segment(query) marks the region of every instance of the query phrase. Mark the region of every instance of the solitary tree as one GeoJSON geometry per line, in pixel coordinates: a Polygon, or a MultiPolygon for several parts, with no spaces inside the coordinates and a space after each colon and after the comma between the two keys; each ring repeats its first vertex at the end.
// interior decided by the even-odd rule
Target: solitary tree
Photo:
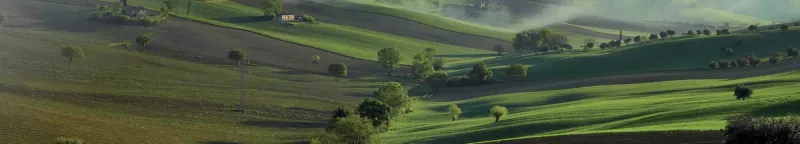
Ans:
{"type": "Polygon", "coordinates": [[[264,16],[270,19],[274,18],[279,14],[283,12],[283,7],[282,0],[266,0],[265,3],[265,5],[263,9],[264,16]]]}
{"type": "Polygon", "coordinates": [[[475,65],[474,65],[472,69],[469,73],[468,75],[470,80],[474,82],[482,84],[487,82],[492,79],[491,78],[493,74],[494,73],[490,70],[489,70],[487,65],[483,62],[480,63],[475,65]]]}
{"type": "Polygon", "coordinates": [[[689,36],[693,36],[694,35],[694,31],[690,30],[687,32],[688,37],[689,36]]]}
{"type": "Polygon", "coordinates": [[[585,51],[586,49],[587,51],[595,46],[596,45],[592,42],[588,42],[590,43],[586,43],[585,47],[585,51]]]}
{"type": "Polygon", "coordinates": [[[788,30],[789,29],[789,25],[787,24],[782,24],[781,26],[780,24],[780,29],[784,31],[788,30]]]}
{"type": "Polygon", "coordinates": [[[502,55],[502,54],[504,51],[504,49],[501,45],[497,44],[496,44],[493,49],[494,49],[495,53],[496,51],[498,55],[502,55]]]}
{"type": "Polygon", "coordinates": [[[412,65],[410,76],[413,81],[418,82],[422,82],[434,72],[434,69],[432,63],[432,57],[429,57],[428,52],[423,52],[416,54],[414,57],[414,61],[412,65]]]}
{"type": "Polygon", "coordinates": [[[454,121],[459,118],[459,117],[462,112],[462,110],[455,104],[451,104],[448,109],[451,115],[452,121],[454,121]]]}
{"type": "Polygon", "coordinates": [[[430,76],[426,79],[427,86],[428,84],[431,89],[432,89],[433,93],[437,93],[440,88],[446,87],[448,78],[448,74],[446,72],[442,71],[438,71],[436,72],[435,72],[430,76]]]}
{"type": "Polygon", "coordinates": [[[314,64],[318,64],[319,60],[320,60],[320,56],[318,55],[314,55],[313,57],[312,55],[312,60],[314,64]]]}
{"type": "Polygon", "coordinates": [[[142,34],[136,38],[136,42],[141,45],[141,50],[143,51],[145,50],[147,45],[151,44],[152,42],[151,36],[146,34],[142,34]]]}
{"type": "Polygon", "coordinates": [[[627,46],[632,40],[631,38],[626,38],[624,41],[624,42],[627,46]]]}
{"type": "Polygon", "coordinates": [[[750,25],[748,28],[748,30],[753,31],[754,31],[758,30],[758,26],[754,25],[750,25]]]}
{"type": "Polygon", "coordinates": [[[388,123],[391,116],[390,115],[392,111],[392,108],[388,105],[384,103],[370,98],[366,98],[358,107],[357,111],[360,116],[364,118],[367,118],[370,122],[371,120],[372,125],[377,127],[388,123]]]}
{"type": "Polygon", "coordinates": [[[493,116],[495,118],[495,122],[498,122],[501,117],[508,114],[508,111],[506,107],[500,106],[495,106],[491,108],[490,112],[491,116],[493,116]]]}
{"type": "Polygon", "coordinates": [[[388,48],[384,48],[379,51],[378,56],[378,62],[381,67],[389,69],[388,73],[387,74],[388,76],[392,76],[392,72],[396,69],[400,67],[399,62],[402,61],[402,57],[400,53],[396,48],[392,47],[388,48]]]}
{"type": "Polygon", "coordinates": [[[244,111],[244,88],[243,90],[244,84],[244,78],[243,71],[244,73],[243,62],[248,59],[247,58],[246,53],[240,50],[231,50],[233,51],[229,51],[227,56],[229,60],[235,61],[236,63],[236,67],[239,67],[240,71],[240,98],[239,109],[240,111],[244,111]]]}
{"type": "Polygon", "coordinates": [[[658,35],[654,34],[652,34],[649,36],[649,40],[654,40],[658,39],[658,35]]]}
{"type": "Polygon", "coordinates": [[[506,77],[507,77],[513,80],[519,80],[527,76],[527,66],[520,64],[512,64],[514,65],[510,65],[506,70],[506,77]]]}
{"type": "Polygon", "coordinates": [[[669,34],[667,32],[663,31],[659,33],[660,38],[664,39],[665,38],[669,36],[669,34]]]}
{"type": "Polygon", "coordinates": [[[374,135],[378,133],[378,132],[373,125],[371,120],[367,117],[364,118],[356,116],[347,117],[339,118],[327,131],[330,136],[325,142],[337,143],[358,144],[367,144],[374,143],[378,138],[374,135]]]}
{"type": "Polygon", "coordinates": [[[75,59],[83,60],[85,57],[85,55],[82,49],[82,48],[70,45],[63,48],[62,49],[61,55],[67,57],[68,59],[68,66],[71,66],[71,62],[75,59]]]}
{"type": "Polygon", "coordinates": [[[408,96],[407,91],[403,88],[401,84],[397,82],[386,82],[381,85],[378,91],[379,98],[384,102],[394,109],[397,114],[408,111],[413,103],[413,100],[408,96]]]}
{"type": "Polygon", "coordinates": [[[703,32],[703,34],[707,36],[711,35],[711,31],[708,29],[704,29],[703,32]]]}
{"type": "Polygon", "coordinates": [[[744,85],[738,85],[734,90],[734,96],[736,96],[737,100],[744,100],[750,97],[753,93],[753,92],[750,88],[746,87],[742,86],[744,85]]]}
{"type": "Polygon", "coordinates": [[[676,33],[676,31],[672,30],[667,30],[667,34],[671,37],[675,35],[676,33]]]}
{"type": "Polygon", "coordinates": [[[334,76],[336,81],[340,80],[341,77],[346,77],[347,75],[347,67],[345,64],[341,63],[339,64],[330,64],[328,68],[328,72],[333,76],[334,76]]]}

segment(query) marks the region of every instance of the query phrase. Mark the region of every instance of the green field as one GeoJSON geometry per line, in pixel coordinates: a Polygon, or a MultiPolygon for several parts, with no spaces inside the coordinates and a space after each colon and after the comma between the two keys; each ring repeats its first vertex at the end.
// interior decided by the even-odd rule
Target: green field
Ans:
{"type": "Polygon", "coordinates": [[[509,30],[483,25],[475,24],[451,18],[443,17],[419,12],[411,11],[399,8],[395,8],[380,2],[367,1],[367,2],[362,1],[354,2],[332,2],[316,1],[319,3],[325,4],[330,6],[355,10],[392,16],[410,20],[434,27],[446,30],[493,38],[507,41],[511,41],[516,32],[509,30]]]}
{"type": "Polygon", "coordinates": [[[777,52],[784,52],[788,46],[795,46],[800,44],[793,39],[800,36],[800,28],[794,27],[789,31],[774,31],[755,33],[747,33],[719,36],[678,37],[662,40],[633,44],[619,48],[614,48],[602,51],[595,47],[595,51],[584,52],[580,50],[558,54],[536,55],[530,54],[468,60],[449,64],[450,72],[462,73],[467,71],[475,63],[483,61],[494,69],[495,78],[503,78],[503,69],[509,65],[519,63],[529,65],[528,78],[548,78],[629,73],[638,73],[651,71],[681,69],[706,69],[709,61],[741,58],[752,53],[762,59],[772,56],[777,52]],[[724,46],[730,46],[734,51],[734,57],[727,57],[719,50],[724,46]],[[744,40],[744,44],[738,47],[733,46],[736,40],[744,40]]]}
{"type": "MultiPolygon", "coordinates": [[[[601,28],[593,27],[578,25],[563,23],[564,24],[571,26],[577,27],[593,31],[601,33],[617,35],[619,35],[620,31],[620,30],[607,29],[601,28]]],[[[622,30],[622,35],[625,36],[633,37],[638,36],[648,36],[652,33],[641,32],[637,32],[633,31],[622,30]]]]}
{"type": "Polygon", "coordinates": [[[409,114],[391,128],[390,132],[381,138],[392,143],[463,143],[555,135],[604,132],[664,131],[671,130],[720,130],[725,124],[724,119],[731,115],[748,114],[770,116],[780,116],[800,112],[797,106],[800,99],[795,93],[800,93],[800,72],[794,71],[766,76],[740,79],[707,79],[672,81],[638,84],[598,86],[547,91],[502,94],[464,100],[441,102],[422,102],[414,113],[409,114]],[[744,101],[736,100],[732,91],[737,84],[745,84],[754,88],[754,94],[752,98],[744,101]],[[489,117],[489,109],[494,105],[508,106],[510,115],[502,117],[499,122],[493,122],[495,118],[489,117]],[[464,112],[459,120],[452,122],[447,112],[447,106],[456,103],[464,112]]]}
{"type": "Polygon", "coordinates": [[[0,57],[7,58],[0,77],[0,130],[14,135],[0,135],[5,142],[24,143],[48,143],[59,136],[78,137],[90,143],[187,143],[207,141],[258,143],[271,142],[293,142],[302,141],[321,132],[321,126],[330,110],[340,106],[352,105],[362,99],[356,95],[370,94],[384,78],[367,78],[353,79],[337,82],[331,77],[284,70],[261,66],[250,66],[245,71],[247,116],[233,110],[238,102],[238,90],[239,72],[228,65],[208,65],[170,59],[106,46],[105,42],[95,40],[95,36],[63,32],[48,32],[18,29],[0,29],[0,45],[4,45],[0,57]],[[69,68],[66,57],[60,56],[61,46],[67,44],[83,47],[87,57],[85,60],[75,60],[69,68]]]}
{"type": "MultiPolygon", "coordinates": [[[[480,50],[444,44],[404,37],[346,26],[330,24],[321,22],[316,24],[299,24],[295,26],[281,26],[271,21],[259,20],[262,14],[261,10],[245,6],[234,2],[226,1],[217,1],[215,2],[196,2],[192,4],[191,15],[184,15],[185,9],[185,5],[178,5],[173,12],[174,15],[181,17],[214,25],[239,29],[250,31],[278,39],[309,46],[336,53],[360,59],[373,60],[377,60],[377,53],[380,49],[388,47],[396,47],[402,50],[401,52],[406,58],[401,64],[410,64],[413,55],[424,50],[426,48],[436,48],[440,54],[455,55],[482,54],[491,52],[484,50],[480,50]]],[[[159,8],[160,0],[148,0],[146,1],[132,1],[131,4],[140,5],[155,9],[159,8]]],[[[176,3],[185,3],[185,0],[177,0],[176,3]]],[[[449,60],[460,60],[457,58],[453,58],[449,60]]]]}

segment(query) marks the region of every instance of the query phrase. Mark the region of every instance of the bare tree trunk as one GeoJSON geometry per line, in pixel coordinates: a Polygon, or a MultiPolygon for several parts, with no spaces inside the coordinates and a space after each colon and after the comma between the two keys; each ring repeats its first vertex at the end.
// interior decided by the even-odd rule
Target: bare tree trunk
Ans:
{"type": "Polygon", "coordinates": [[[70,57],[68,62],[68,66],[71,66],[71,63],[73,59],[73,57],[70,57]]]}
{"type": "Polygon", "coordinates": [[[496,117],[495,123],[496,122],[498,122],[500,117],[496,117]]]}
{"type": "Polygon", "coordinates": [[[240,109],[243,113],[245,111],[244,108],[244,88],[243,90],[244,84],[244,78],[243,74],[244,70],[241,63],[243,62],[239,61],[237,65],[240,69],[240,96],[239,111],[240,109]]]}
{"type": "Polygon", "coordinates": [[[457,119],[454,117],[453,116],[452,121],[455,121],[457,119]]]}

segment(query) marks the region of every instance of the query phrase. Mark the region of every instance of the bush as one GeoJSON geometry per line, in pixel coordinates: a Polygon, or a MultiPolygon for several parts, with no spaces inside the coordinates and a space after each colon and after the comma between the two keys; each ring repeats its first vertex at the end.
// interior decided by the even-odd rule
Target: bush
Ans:
{"type": "Polygon", "coordinates": [[[751,25],[747,28],[751,31],[755,31],[758,30],[758,26],[755,25],[751,25]]]}
{"type": "Polygon", "coordinates": [[[654,40],[658,39],[658,35],[654,34],[652,34],[649,36],[649,40],[654,40]]]}
{"type": "Polygon", "coordinates": [[[750,60],[749,60],[746,58],[742,58],[737,60],[737,64],[739,67],[743,67],[749,65],[750,65],[750,60]]]}
{"type": "Polygon", "coordinates": [[[780,56],[772,56],[774,57],[770,57],[769,61],[774,65],[779,63],[781,59],[780,56]]]}
{"type": "Polygon", "coordinates": [[[722,35],[723,34],[722,30],[718,30],[720,29],[716,30],[716,35],[722,35]]]}
{"type": "Polygon", "coordinates": [[[455,104],[451,104],[448,109],[448,111],[449,111],[451,115],[452,121],[454,121],[459,118],[459,117],[462,112],[462,110],[455,104]]]}
{"type": "Polygon", "coordinates": [[[744,100],[751,97],[750,96],[754,93],[753,92],[750,88],[746,87],[742,86],[744,85],[738,85],[734,90],[734,96],[736,96],[736,99],[739,100],[744,100]]]}
{"type": "Polygon", "coordinates": [[[788,30],[789,29],[789,25],[787,24],[782,24],[781,26],[780,24],[780,29],[784,31],[788,30]]]}
{"type": "Polygon", "coordinates": [[[312,61],[315,65],[316,64],[319,62],[320,58],[320,56],[319,55],[315,55],[313,56],[312,57],[312,61]]]}
{"type": "Polygon", "coordinates": [[[800,143],[800,117],[794,116],[767,118],[761,117],[757,118],[745,116],[738,116],[728,120],[727,124],[724,131],[726,138],[724,142],[726,144],[795,144],[800,143]]]}
{"type": "Polygon", "coordinates": [[[64,137],[60,137],[56,139],[55,144],[84,144],[84,141],[80,139],[76,138],[68,138],[64,137]]]}
{"type": "Polygon", "coordinates": [[[711,61],[708,66],[710,67],[708,68],[715,69],[719,68],[719,64],[715,61],[711,61]]]}
{"type": "Polygon", "coordinates": [[[384,126],[388,125],[390,117],[390,112],[391,114],[392,110],[390,106],[384,103],[370,98],[366,98],[358,107],[357,111],[360,116],[367,119],[371,120],[371,124],[376,127],[384,126]]]}
{"type": "Polygon", "coordinates": [[[352,116],[352,117],[339,118],[336,123],[331,126],[330,130],[327,132],[329,136],[325,139],[325,143],[340,143],[365,144],[374,143],[377,139],[375,135],[380,131],[370,124],[370,119],[366,118],[352,116]]]}
{"type": "Polygon", "coordinates": [[[492,115],[495,119],[495,122],[498,122],[501,117],[507,115],[508,113],[508,111],[506,107],[500,106],[495,106],[490,109],[491,117],[492,115]]]}
{"type": "Polygon", "coordinates": [[[720,68],[727,68],[731,67],[731,65],[730,61],[726,60],[719,60],[721,61],[717,61],[719,69],[720,68]]]}
{"type": "Polygon", "coordinates": [[[799,54],[800,56],[800,51],[796,48],[791,47],[787,49],[787,56],[792,57],[798,57],[799,54]]]}
{"type": "Polygon", "coordinates": [[[317,23],[317,22],[313,16],[308,15],[304,14],[302,17],[303,20],[310,23],[317,23]]]}

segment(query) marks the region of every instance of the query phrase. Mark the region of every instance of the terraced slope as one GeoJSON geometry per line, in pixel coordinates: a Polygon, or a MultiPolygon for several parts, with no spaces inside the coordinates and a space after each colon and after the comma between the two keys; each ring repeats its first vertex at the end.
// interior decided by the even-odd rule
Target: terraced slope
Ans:
{"type": "MultiPolygon", "coordinates": [[[[289,12],[296,14],[307,14],[315,17],[316,20],[324,22],[361,28],[413,38],[430,41],[466,47],[490,50],[496,44],[500,44],[506,47],[511,47],[510,42],[487,37],[446,30],[430,26],[417,22],[401,18],[385,15],[364,12],[340,8],[333,7],[308,1],[300,0],[302,1],[286,1],[284,4],[284,9],[289,12]]],[[[233,0],[233,1],[253,7],[258,8],[263,7],[264,2],[260,0],[233,0]]]]}

